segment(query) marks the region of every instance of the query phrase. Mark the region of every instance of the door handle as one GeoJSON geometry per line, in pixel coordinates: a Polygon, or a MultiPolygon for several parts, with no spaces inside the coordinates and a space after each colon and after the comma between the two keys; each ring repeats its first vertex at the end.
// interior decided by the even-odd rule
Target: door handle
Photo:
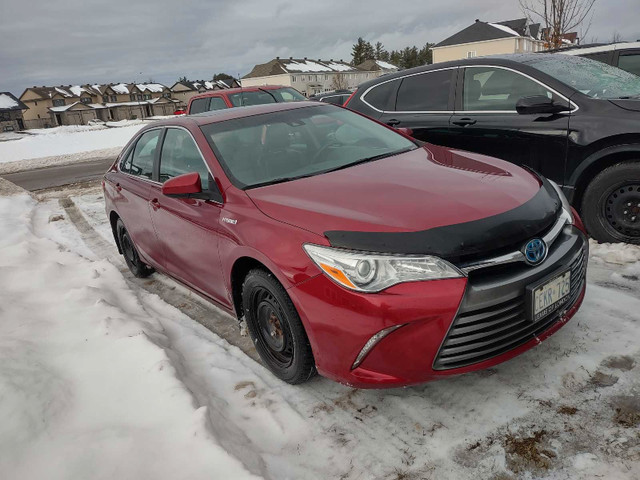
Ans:
{"type": "Polygon", "coordinates": [[[387,121],[386,124],[392,127],[399,125],[402,122],[399,120],[395,119],[391,119],[387,121]]]}
{"type": "Polygon", "coordinates": [[[465,127],[463,126],[473,125],[477,122],[475,119],[467,118],[461,118],[461,119],[451,122],[455,125],[465,127]]]}
{"type": "Polygon", "coordinates": [[[149,202],[154,211],[156,211],[160,208],[160,204],[157,198],[155,198],[149,202]]]}
{"type": "Polygon", "coordinates": [[[123,189],[122,188],[120,184],[118,183],[116,183],[115,186],[116,191],[119,192],[123,189]]]}

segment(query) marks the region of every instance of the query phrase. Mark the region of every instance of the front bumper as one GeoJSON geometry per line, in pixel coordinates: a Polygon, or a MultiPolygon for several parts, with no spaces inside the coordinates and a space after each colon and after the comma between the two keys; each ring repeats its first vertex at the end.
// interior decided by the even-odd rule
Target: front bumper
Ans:
{"type": "Polygon", "coordinates": [[[490,367],[509,359],[531,348],[555,332],[573,316],[581,304],[584,296],[588,245],[585,235],[576,227],[567,225],[549,250],[548,258],[540,266],[532,267],[522,263],[501,265],[470,272],[468,278],[461,278],[400,284],[376,294],[364,294],[347,290],[337,285],[323,274],[288,290],[309,335],[319,374],[342,383],[361,388],[380,388],[413,385],[448,376],[490,367]],[[566,302],[558,309],[534,324],[524,317],[525,287],[566,268],[572,271],[571,291],[566,302]],[[381,330],[402,324],[374,346],[357,368],[352,369],[355,360],[369,339],[381,330]]]}

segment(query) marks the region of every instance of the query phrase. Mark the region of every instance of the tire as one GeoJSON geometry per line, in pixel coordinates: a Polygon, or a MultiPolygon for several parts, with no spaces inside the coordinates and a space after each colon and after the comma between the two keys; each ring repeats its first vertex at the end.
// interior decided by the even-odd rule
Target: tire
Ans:
{"type": "Polygon", "coordinates": [[[640,244],[640,161],[631,161],[614,165],[605,169],[596,176],[587,187],[583,198],[581,211],[586,228],[590,235],[599,242],[624,242],[636,244],[640,244]]]}
{"type": "Polygon", "coordinates": [[[314,357],[304,328],[297,311],[286,291],[273,275],[265,270],[255,269],[249,272],[245,278],[242,289],[242,301],[247,327],[257,351],[264,363],[275,376],[290,384],[299,384],[307,381],[316,374],[314,357]]]}
{"type": "Polygon", "coordinates": [[[155,271],[150,267],[142,262],[140,258],[134,243],[120,218],[117,221],[116,229],[119,243],[126,263],[132,274],[136,277],[141,278],[145,278],[152,274],[155,271]]]}

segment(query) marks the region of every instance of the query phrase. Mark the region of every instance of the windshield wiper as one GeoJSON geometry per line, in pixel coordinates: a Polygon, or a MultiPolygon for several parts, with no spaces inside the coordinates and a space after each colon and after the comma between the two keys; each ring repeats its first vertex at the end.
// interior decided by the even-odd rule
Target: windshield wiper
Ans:
{"type": "Polygon", "coordinates": [[[243,188],[244,190],[256,188],[264,186],[277,184],[308,177],[316,175],[320,173],[325,173],[323,172],[314,172],[298,176],[279,177],[270,180],[249,185],[243,188]]]}
{"type": "Polygon", "coordinates": [[[636,95],[622,96],[615,98],[617,99],[640,99],[640,94],[634,94],[636,95]]]}

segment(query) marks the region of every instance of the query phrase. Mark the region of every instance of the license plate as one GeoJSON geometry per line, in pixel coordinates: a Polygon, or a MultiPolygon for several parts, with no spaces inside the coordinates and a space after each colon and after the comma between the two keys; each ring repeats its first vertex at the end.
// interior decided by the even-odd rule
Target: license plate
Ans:
{"type": "Polygon", "coordinates": [[[565,302],[570,291],[571,281],[571,272],[568,271],[553,278],[534,288],[531,293],[531,302],[532,306],[531,315],[534,322],[538,321],[551,313],[561,306],[565,302]]]}

